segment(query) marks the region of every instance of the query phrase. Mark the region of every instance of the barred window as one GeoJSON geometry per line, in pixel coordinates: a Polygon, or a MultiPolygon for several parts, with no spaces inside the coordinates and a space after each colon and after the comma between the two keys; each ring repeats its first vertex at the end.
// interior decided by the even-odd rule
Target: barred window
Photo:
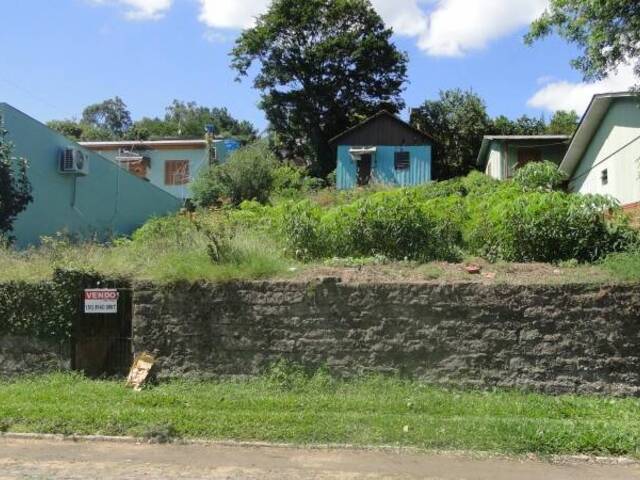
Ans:
{"type": "Polygon", "coordinates": [[[396,170],[408,170],[410,167],[410,152],[395,152],[394,163],[396,170]]]}

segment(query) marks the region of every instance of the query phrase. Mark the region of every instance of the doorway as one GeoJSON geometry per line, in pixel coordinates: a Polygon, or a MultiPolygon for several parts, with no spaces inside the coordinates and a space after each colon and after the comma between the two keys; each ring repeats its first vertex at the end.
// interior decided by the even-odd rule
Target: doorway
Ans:
{"type": "Polygon", "coordinates": [[[369,184],[371,178],[372,164],[372,154],[362,154],[360,159],[357,163],[357,182],[358,186],[365,186],[369,184]]]}
{"type": "Polygon", "coordinates": [[[133,360],[132,333],[132,320],[133,314],[131,289],[118,289],[119,296],[118,300],[117,313],[110,313],[90,314],[84,313],[84,296],[80,299],[80,303],[73,327],[72,346],[72,369],[83,372],[90,377],[105,377],[126,375],[133,360]]]}

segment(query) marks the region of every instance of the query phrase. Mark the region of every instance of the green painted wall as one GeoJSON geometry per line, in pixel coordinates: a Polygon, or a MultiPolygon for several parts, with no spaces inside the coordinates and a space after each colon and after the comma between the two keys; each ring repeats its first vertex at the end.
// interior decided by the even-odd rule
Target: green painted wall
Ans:
{"type": "Polygon", "coordinates": [[[58,173],[59,151],[64,148],[82,148],[77,144],[7,104],[0,103],[0,114],[9,133],[8,138],[14,145],[14,156],[26,158],[29,163],[28,175],[33,187],[34,200],[15,222],[13,234],[19,247],[38,243],[41,236],[53,235],[58,232],[67,232],[81,237],[96,236],[105,238],[112,235],[129,234],[151,217],[178,211],[182,204],[178,199],[147,182],[138,178],[97,154],[84,149],[89,158],[90,172],[87,176],[65,175],[58,173]]]}
{"type": "Polygon", "coordinates": [[[519,149],[536,150],[540,152],[541,161],[549,161],[558,165],[561,163],[568,148],[568,143],[555,140],[549,140],[539,139],[537,140],[493,140],[489,149],[487,166],[484,172],[497,179],[502,180],[513,177],[518,159],[518,153],[519,149]]]}
{"type": "Polygon", "coordinates": [[[573,174],[570,184],[572,190],[582,193],[610,195],[615,198],[623,205],[629,205],[640,201],[640,105],[637,99],[629,98],[616,98],[613,102],[592,139],[590,144],[573,174]],[[606,185],[601,179],[606,169],[608,178],[606,185]]]}

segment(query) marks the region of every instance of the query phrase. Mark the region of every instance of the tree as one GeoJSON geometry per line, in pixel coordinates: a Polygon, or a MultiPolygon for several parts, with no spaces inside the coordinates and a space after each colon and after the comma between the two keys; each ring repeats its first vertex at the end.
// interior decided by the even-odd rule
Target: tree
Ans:
{"type": "Polygon", "coordinates": [[[549,123],[547,130],[548,134],[573,135],[579,122],[579,117],[575,111],[571,111],[569,112],[560,110],[555,112],[549,123]]]}
{"type": "Polygon", "coordinates": [[[47,126],[52,129],[64,135],[66,137],[78,141],[82,139],[84,133],[84,129],[82,125],[77,122],[73,120],[53,120],[48,122],[47,121],[47,126]]]}
{"type": "Polygon", "coordinates": [[[392,30],[387,28],[368,0],[274,0],[266,14],[257,18],[255,26],[242,32],[231,53],[233,67],[238,73],[238,79],[247,76],[252,65],[259,64],[260,68],[253,85],[261,92],[261,105],[280,143],[279,149],[291,156],[309,156],[313,173],[324,177],[335,168],[335,152],[328,143],[331,138],[356,123],[358,118],[374,114],[383,107],[397,113],[404,105],[400,97],[407,74],[407,56],[391,43],[392,30]]]}
{"type": "Polygon", "coordinates": [[[84,110],[81,122],[73,120],[52,120],[47,125],[51,128],[74,140],[88,141],[129,140],[147,140],[154,137],[164,137],[203,138],[205,131],[205,125],[212,124],[217,134],[237,138],[245,143],[249,143],[257,138],[257,131],[250,122],[235,120],[226,108],[212,108],[199,106],[194,102],[183,102],[176,100],[167,108],[164,118],[144,118],[133,123],[126,105],[118,96],[111,100],[89,106],[84,110]]]}
{"type": "Polygon", "coordinates": [[[100,103],[91,105],[85,108],[82,115],[82,123],[99,131],[103,131],[107,132],[116,138],[122,138],[131,127],[133,123],[131,117],[131,115],[125,103],[121,98],[116,96],[112,99],[108,99],[100,103]]]}
{"type": "Polygon", "coordinates": [[[640,77],[640,3],[636,0],[551,0],[549,6],[542,16],[533,22],[524,40],[530,44],[555,32],[570,42],[578,45],[582,50],[582,54],[572,61],[573,67],[582,72],[585,80],[598,80],[604,78],[618,67],[634,61],[635,76],[640,77]]]}
{"type": "Polygon", "coordinates": [[[547,130],[547,126],[543,118],[535,118],[523,115],[514,121],[502,115],[493,120],[488,133],[495,135],[540,135],[545,134],[547,130]]]}
{"type": "Polygon", "coordinates": [[[455,89],[440,92],[439,100],[433,101],[427,101],[420,107],[412,111],[411,118],[411,125],[431,134],[436,140],[433,155],[434,178],[441,180],[466,175],[474,168],[483,137],[490,129],[491,121],[487,114],[484,101],[474,92],[455,89]]]}
{"type": "Polygon", "coordinates": [[[0,116],[0,237],[6,237],[13,229],[13,224],[18,214],[25,210],[27,206],[33,199],[31,193],[31,185],[27,176],[27,162],[23,159],[16,160],[12,155],[13,145],[5,139],[8,133],[4,128],[2,119],[0,116]]]}

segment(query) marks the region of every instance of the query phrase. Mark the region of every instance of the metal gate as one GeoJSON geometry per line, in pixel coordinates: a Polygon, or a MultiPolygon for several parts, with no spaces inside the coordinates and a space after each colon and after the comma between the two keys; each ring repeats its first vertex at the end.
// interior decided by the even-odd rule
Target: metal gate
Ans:
{"type": "Polygon", "coordinates": [[[132,318],[133,314],[131,289],[118,289],[117,313],[98,313],[86,314],[84,307],[85,298],[83,291],[73,327],[72,344],[72,369],[84,372],[89,377],[102,377],[126,375],[131,365],[133,359],[132,338],[132,318]]]}

